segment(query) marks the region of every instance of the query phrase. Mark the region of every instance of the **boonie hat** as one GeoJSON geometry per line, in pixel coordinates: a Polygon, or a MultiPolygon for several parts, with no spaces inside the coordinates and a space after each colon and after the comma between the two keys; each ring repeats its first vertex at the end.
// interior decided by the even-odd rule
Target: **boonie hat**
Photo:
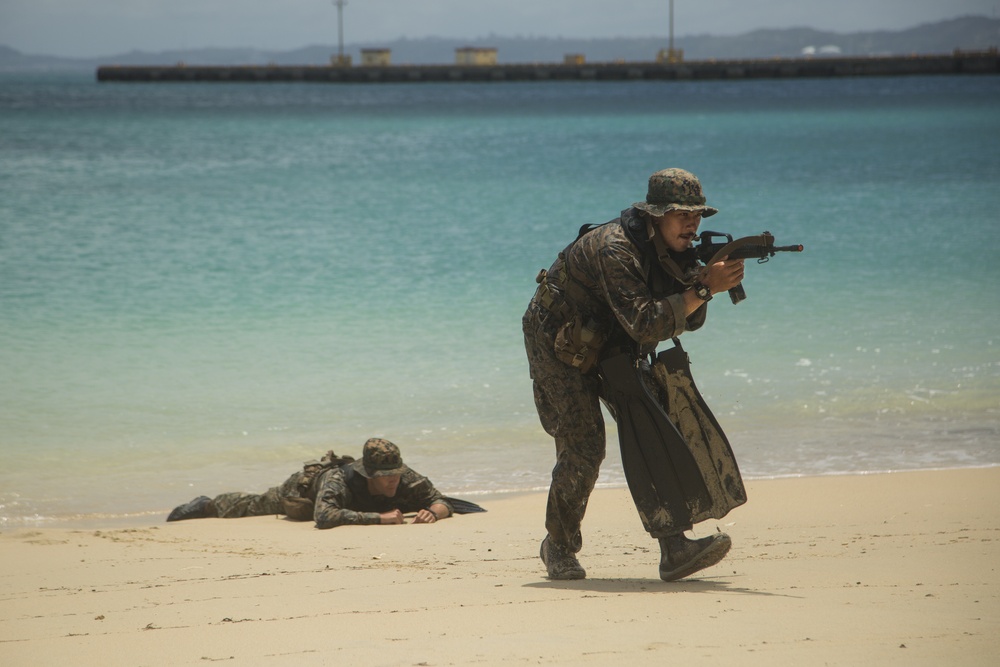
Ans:
{"type": "Polygon", "coordinates": [[[403,474],[408,468],[403,464],[399,448],[388,440],[380,438],[371,438],[364,445],[361,465],[355,468],[366,478],[403,474]]]}
{"type": "Polygon", "coordinates": [[[634,203],[633,207],[647,212],[655,216],[661,216],[672,210],[693,211],[699,212],[704,217],[708,217],[718,212],[716,208],[708,206],[699,181],[692,173],[679,168],[670,168],[655,172],[649,179],[646,201],[634,203]]]}

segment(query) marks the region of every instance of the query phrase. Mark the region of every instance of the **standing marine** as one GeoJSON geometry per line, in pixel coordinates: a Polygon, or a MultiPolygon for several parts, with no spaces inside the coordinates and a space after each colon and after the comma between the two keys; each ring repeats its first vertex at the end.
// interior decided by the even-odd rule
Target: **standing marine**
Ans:
{"type": "Polygon", "coordinates": [[[555,441],[556,459],[546,507],[546,534],[539,552],[550,579],[581,579],[587,576],[576,555],[583,545],[581,524],[606,451],[605,427],[600,405],[603,400],[617,421],[626,477],[645,529],[660,544],[659,576],[666,581],[676,580],[718,563],[728,552],[732,542],[724,532],[693,540],[684,535],[698,520],[720,518],[747,498],[727,440],[693,384],[678,337],[703,326],[712,296],[738,286],[743,276],[743,261],[723,259],[704,266],[693,249],[701,220],[718,212],[707,204],[699,180],[687,171],[675,168],[658,171],[649,178],[646,199],[623,210],[620,217],[602,225],[585,225],[549,268],[538,274],[539,285],[522,321],[536,408],[543,428],[555,441]],[[673,339],[676,346],[670,355],[653,357],[657,343],[673,339]]]}

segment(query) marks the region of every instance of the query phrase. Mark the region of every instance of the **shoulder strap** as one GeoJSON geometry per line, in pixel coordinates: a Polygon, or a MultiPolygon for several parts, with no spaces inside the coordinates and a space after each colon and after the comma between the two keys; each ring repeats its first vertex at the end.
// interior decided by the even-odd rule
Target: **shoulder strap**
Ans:
{"type": "Polygon", "coordinates": [[[574,244],[578,241],[586,234],[593,230],[615,222],[619,222],[620,218],[615,218],[604,223],[589,223],[580,227],[576,238],[564,251],[569,249],[574,244]]]}
{"type": "Polygon", "coordinates": [[[585,291],[572,274],[568,259],[568,254],[571,248],[586,234],[596,229],[612,223],[618,222],[621,218],[616,218],[607,222],[599,224],[588,223],[580,227],[576,238],[558,253],[558,260],[554,267],[558,264],[558,270],[552,276],[547,269],[542,269],[535,278],[539,286],[537,299],[545,308],[552,312],[558,312],[567,322],[572,316],[572,310],[568,308],[565,300],[556,298],[548,288],[549,281],[553,281],[565,293],[574,301],[585,298],[585,291]]]}
{"type": "Polygon", "coordinates": [[[572,279],[572,270],[568,261],[568,252],[577,242],[590,232],[607,225],[620,222],[621,218],[616,218],[603,223],[597,224],[591,223],[583,225],[579,230],[576,238],[559,253],[559,257],[563,260],[563,270],[560,276],[564,288],[568,285],[568,281],[563,278],[568,278],[572,279]]]}

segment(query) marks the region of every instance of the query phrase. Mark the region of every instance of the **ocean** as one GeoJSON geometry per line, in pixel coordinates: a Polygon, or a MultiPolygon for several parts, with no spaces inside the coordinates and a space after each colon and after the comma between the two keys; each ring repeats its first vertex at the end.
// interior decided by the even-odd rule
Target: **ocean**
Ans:
{"type": "MultiPolygon", "coordinates": [[[[357,457],[366,438],[379,435],[400,444],[405,460],[448,494],[472,498],[546,488],[555,453],[535,414],[519,324],[539,272],[585,223],[603,223],[645,195],[646,179],[657,169],[682,166],[700,176],[710,204],[721,210],[701,227],[737,237],[769,230],[780,245],[802,243],[806,250],[747,267],[746,302],[715,298],[704,330],[683,336],[697,383],[728,434],[746,478],[998,465],[1000,458],[1000,261],[1000,78],[993,75],[809,80],[332,85],[316,84],[97,84],[89,74],[0,74],[0,78],[0,527],[161,520],[169,509],[196,496],[235,490],[261,492],[328,449],[357,457]]],[[[599,485],[624,486],[614,429],[599,485]]]]}

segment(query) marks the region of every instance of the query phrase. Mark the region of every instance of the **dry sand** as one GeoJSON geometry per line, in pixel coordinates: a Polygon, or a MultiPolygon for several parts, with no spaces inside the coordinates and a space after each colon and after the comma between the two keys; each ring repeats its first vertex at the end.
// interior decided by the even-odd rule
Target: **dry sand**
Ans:
{"type": "Polygon", "coordinates": [[[272,517],[231,520],[210,519],[110,529],[15,529],[0,533],[0,665],[204,665],[217,662],[244,665],[741,665],[997,665],[1000,656],[1000,468],[750,481],[750,502],[721,521],[699,525],[697,535],[719,528],[733,535],[734,547],[727,560],[691,579],[669,584],[657,579],[658,547],[643,533],[626,489],[598,490],[591,500],[581,558],[589,577],[579,582],[549,582],[538,558],[545,499],[543,493],[486,499],[487,514],[459,516],[433,525],[342,527],[326,531],[272,517]]]}

